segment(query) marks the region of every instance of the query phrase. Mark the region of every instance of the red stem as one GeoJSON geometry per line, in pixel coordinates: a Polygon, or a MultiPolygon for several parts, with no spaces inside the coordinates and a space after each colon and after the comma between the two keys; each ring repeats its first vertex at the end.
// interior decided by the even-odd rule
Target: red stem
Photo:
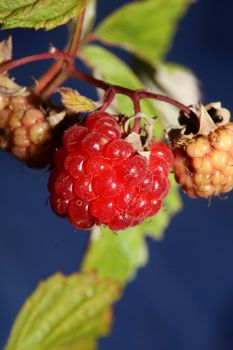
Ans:
{"type": "MultiPolygon", "coordinates": [[[[106,91],[105,95],[107,99],[106,104],[107,108],[114,98],[115,94],[122,94],[128,96],[132,101],[136,113],[140,111],[140,99],[154,99],[162,101],[170,104],[182,111],[191,118],[195,121],[197,121],[197,116],[190,108],[179,102],[167,96],[162,95],[141,89],[135,91],[118,85],[114,85],[88,75],[87,74],[76,69],[74,65],[74,57],[68,53],[62,51],[56,50],[55,52],[38,54],[19,59],[12,61],[7,62],[0,65],[0,74],[25,64],[46,59],[61,59],[67,61],[67,66],[64,71],[70,76],[74,77],[93,85],[106,91]]],[[[138,124],[136,124],[134,128],[138,129],[138,124]]]]}
{"type": "Polygon", "coordinates": [[[39,94],[43,91],[55,76],[61,71],[63,62],[63,58],[62,60],[58,60],[54,63],[53,64],[39,80],[37,83],[37,84],[34,89],[34,93],[38,95],[39,94]]]}
{"type": "Polygon", "coordinates": [[[159,100],[174,106],[188,115],[192,118],[197,118],[196,114],[187,106],[167,96],[162,95],[151,92],[141,89],[135,91],[118,85],[114,85],[101,80],[97,79],[72,67],[68,69],[68,73],[72,76],[93,85],[106,91],[106,90],[111,89],[116,94],[122,94],[128,96],[132,101],[134,105],[135,110],[136,114],[140,109],[139,101],[142,99],[154,99],[159,100]]]}
{"type": "Polygon", "coordinates": [[[115,91],[111,88],[107,89],[104,95],[103,102],[101,106],[98,110],[100,111],[104,111],[109,107],[113,100],[115,96],[115,91]]]}
{"type": "Polygon", "coordinates": [[[38,54],[30,56],[29,56],[4,63],[0,66],[0,74],[2,74],[5,72],[18,67],[24,65],[28,63],[34,62],[47,59],[57,59],[62,58],[67,61],[67,62],[72,63],[74,59],[71,55],[62,51],[56,50],[55,52],[51,52],[38,54]]]}
{"type": "MultiPolygon", "coordinates": [[[[138,92],[135,92],[132,98],[132,100],[134,107],[135,113],[137,113],[141,112],[140,99],[137,93],[138,92]]],[[[140,129],[140,118],[136,118],[134,124],[132,131],[136,132],[134,133],[139,133],[140,129]]]]}
{"type": "Polygon", "coordinates": [[[162,95],[151,92],[144,90],[138,90],[137,93],[139,99],[153,99],[160,100],[160,101],[168,103],[174,106],[185,113],[185,114],[190,115],[195,114],[190,108],[183,104],[167,96],[162,95]]]}
{"type": "Polygon", "coordinates": [[[85,8],[84,8],[76,24],[69,44],[67,49],[66,50],[69,54],[74,56],[77,55],[78,48],[81,40],[83,26],[84,22],[85,14],[85,8]]]}
{"type": "MultiPolygon", "coordinates": [[[[58,87],[62,84],[62,82],[66,80],[67,76],[64,72],[65,66],[64,68],[65,63],[63,58],[54,63],[53,63],[51,67],[43,74],[39,80],[37,85],[34,89],[34,94],[40,94],[44,98],[48,98],[50,94],[52,94],[56,89],[58,87]]],[[[72,56],[77,55],[78,47],[80,43],[85,14],[85,7],[84,9],[76,22],[71,36],[68,44],[65,50],[66,53],[72,56]]]]}

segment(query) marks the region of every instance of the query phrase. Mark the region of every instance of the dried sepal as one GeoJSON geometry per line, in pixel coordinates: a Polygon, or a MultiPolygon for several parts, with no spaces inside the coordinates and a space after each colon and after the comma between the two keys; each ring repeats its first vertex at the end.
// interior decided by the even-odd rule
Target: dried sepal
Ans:
{"type": "Polygon", "coordinates": [[[12,59],[12,48],[13,50],[12,38],[10,35],[8,38],[0,42],[0,64],[1,64],[12,59]]]}
{"type": "Polygon", "coordinates": [[[231,116],[231,114],[229,110],[225,108],[222,108],[221,103],[222,102],[212,102],[214,103],[210,103],[204,107],[206,108],[206,109],[213,120],[215,124],[219,126],[227,124],[230,120],[231,116]]]}
{"type": "Polygon", "coordinates": [[[49,113],[51,114],[47,117],[47,121],[51,129],[55,128],[66,116],[67,115],[66,111],[62,111],[57,113],[55,110],[53,113],[49,113]]]}
{"type": "Polygon", "coordinates": [[[169,141],[174,144],[182,144],[196,136],[201,135],[207,136],[214,131],[220,126],[226,125],[230,119],[230,112],[226,108],[222,108],[220,102],[213,102],[215,103],[210,103],[204,106],[203,104],[199,103],[195,105],[190,106],[190,109],[195,113],[191,116],[186,114],[182,112],[180,112],[179,122],[180,126],[179,128],[175,127],[175,128],[171,127],[166,130],[166,136],[169,141]]]}
{"type": "Polygon", "coordinates": [[[154,119],[148,118],[144,113],[138,112],[140,113],[136,113],[133,117],[127,118],[123,124],[123,131],[126,135],[125,140],[130,143],[133,144],[135,150],[139,152],[146,148],[151,142],[152,138],[153,140],[153,135],[154,119]],[[139,118],[141,127],[140,126],[141,131],[140,133],[132,132],[131,133],[132,121],[134,124],[138,118],[139,118]]]}
{"type": "Polygon", "coordinates": [[[199,127],[197,132],[195,133],[198,135],[207,135],[211,132],[215,130],[217,128],[213,120],[209,114],[205,106],[199,103],[199,104],[191,108],[193,109],[199,120],[199,127]]]}
{"type": "Polygon", "coordinates": [[[132,132],[126,136],[124,140],[133,145],[134,150],[138,151],[139,152],[141,151],[143,147],[142,144],[141,139],[139,134],[134,132],[132,132]]]}
{"type": "Polygon", "coordinates": [[[0,95],[13,97],[14,96],[26,96],[30,94],[30,91],[25,87],[21,86],[16,83],[15,83],[14,79],[9,78],[7,75],[0,75],[0,95]]]}

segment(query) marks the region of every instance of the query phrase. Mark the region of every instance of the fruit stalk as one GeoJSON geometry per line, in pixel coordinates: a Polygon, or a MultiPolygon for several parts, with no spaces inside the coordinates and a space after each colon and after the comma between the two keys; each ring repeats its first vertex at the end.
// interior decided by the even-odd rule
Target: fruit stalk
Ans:
{"type": "MultiPolygon", "coordinates": [[[[41,97],[48,98],[67,78],[67,74],[65,70],[65,67],[67,63],[64,59],[61,59],[52,64],[52,65],[42,76],[39,80],[34,90],[36,94],[41,94],[41,97]]],[[[74,25],[74,27],[71,36],[70,34],[70,39],[65,50],[64,51],[72,56],[77,56],[78,49],[81,39],[84,20],[85,14],[85,7],[74,25]]]]}
{"type": "Polygon", "coordinates": [[[148,91],[144,89],[134,90],[121,86],[111,84],[99,79],[97,79],[87,74],[76,69],[71,65],[68,69],[69,75],[78,79],[86,82],[93,85],[98,88],[105,90],[105,91],[111,89],[112,93],[117,94],[122,94],[128,96],[132,101],[134,105],[136,113],[140,111],[139,102],[142,99],[152,99],[159,100],[174,106],[196,121],[198,118],[194,111],[193,111],[187,106],[167,96],[158,94],[148,91]]]}
{"type": "Polygon", "coordinates": [[[42,60],[47,59],[64,59],[67,63],[65,70],[67,76],[74,77],[78,79],[86,82],[98,88],[102,89],[106,91],[111,90],[111,99],[113,99],[116,94],[122,94],[127,96],[131,99],[135,109],[136,114],[140,109],[139,101],[143,99],[153,99],[165,102],[174,106],[187,115],[192,119],[195,123],[198,122],[198,117],[192,109],[185,105],[167,96],[162,95],[151,92],[144,89],[134,90],[121,86],[112,84],[99,79],[97,79],[83,72],[76,69],[74,63],[75,57],[63,51],[56,50],[55,52],[43,53],[25,57],[17,60],[11,61],[5,63],[0,66],[0,74],[28,63],[42,60]]]}
{"type": "Polygon", "coordinates": [[[100,111],[104,111],[109,107],[113,100],[115,96],[115,92],[110,88],[107,90],[106,90],[103,98],[103,102],[101,106],[98,110],[100,111]]]}
{"type": "Polygon", "coordinates": [[[29,63],[49,59],[58,59],[62,58],[68,62],[73,62],[74,58],[73,56],[68,53],[61,51],[56,49],[54,52],[49,52],[38,54],[27,56],[26,57],[6,62],[1,65],[0,66],[0,74],[2,74],[13,69],[29,63]]]}

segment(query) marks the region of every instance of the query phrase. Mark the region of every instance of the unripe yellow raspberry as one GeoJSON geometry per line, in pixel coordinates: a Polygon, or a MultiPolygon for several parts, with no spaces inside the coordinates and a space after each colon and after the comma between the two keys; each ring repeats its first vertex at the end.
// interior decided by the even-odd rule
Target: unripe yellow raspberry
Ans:
{"type": "MultiPolygon", "coordinates": [[[[174,171],[177,182],[181,185],[182,189],[191,197],[202,197],[206,198],[228,192],[233,188],[233,124],[226,120],[216,123],[213,116],[205,115],[205,118],[211,118],[212,122],[207,127],[200,129],[195,133],[185,134],[184,130],[174,139],[170,139],[172,143],[174,158],[174,171]]],[[[215,114],[219,114],[222,110],[216,108],[215,114]]]]}
{"type": "Polygon", "coordinates": [[[0,96],[0,148],[12,153],[17,158],[31,167],[43,167],[47,165],[49,160],[49,151],[51,136],[51,131],[46,119],[45,113],[40,109],[39,104],[31,95],[23,96],[0,96]]]}

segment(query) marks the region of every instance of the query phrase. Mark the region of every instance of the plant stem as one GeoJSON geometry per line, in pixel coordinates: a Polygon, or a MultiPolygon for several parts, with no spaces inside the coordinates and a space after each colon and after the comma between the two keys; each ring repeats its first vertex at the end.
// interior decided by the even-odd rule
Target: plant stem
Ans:
{"type": "Polygon", "coordinates": [[[60,59],[54,63],[47,71],[44,75],[43,74],[39,80],[38,80],[37,84],[34,89],[34,93],[38,95],[42,92],[49,83],[61,70],[64,60],[62,59],[60,59]]]}
{"type": "Polygon", "coordinates": [[[127,96],[131,99],[135,109],[136,113],[140,111],[140,106],[139,101],[142,99],[152,99],[159,100],[172,105],[179,109],[192,118],[196,118],[194,119],[197,120],[197,115],[187,106],[167,96],[162,95],[151,92],[146,90],[140,89],[135,91],[118,85],[114,85],[88,75],[76,69],[69,65],[68,69],[69,75],[93,85],[98,88],[102,89],[106,91],[109,89],[115,94],[122,94],[127,96]]]}
{"type": "MultiPolygon", "coordinates": [[[[54,91],[55,86],[58,87],[61,82],[65,79],[70,76],[86,82],[98,88],[105,90],[105,98],[104,103],[101,109],[108,107],[114,98],[116,94],[122,94],[128,96],[132,101],[136,113],[140,112],[140,100],[145,99],[152,99],[159,100],[174,106],[187,115],[195,122],[199,120],[197,116],[194,111],[187,106],[167,96],[162,95],[154,93],[153,92],[141,89],[137,90],[132,90],[123,86],[115,85],[93,77],[83,72],[76,69],[74,63],[75,57],[69,53],[57,50],[55,52],[45,53],[30,56],[12,61],[7,62],[0,65],[0,74],[25,64],[46,59],[62,59],[66,64],[64,70],[60,76],[55,77],[54,85],[51,86],[50,91],[48,88],[48,95],[54,91]]],[[[138,130],[139,122],[135,122],[134,130],[138,130]]]]}
{"type": "Polygon", "coordinates": [[[108,88],[110,89],[106,90],[103,98],[103,102],[101,106],[98,110],[100,111],[104,111],[109,107],[113,100],[115,96],[115,93],[113,89],[112,88],[108,88]]]}
{"type": "MultiPolygon", "coordinates": [[[[69,76],[64,69],[64,65],[63,68],[58,71],[56,75],[51,78],[53,79],[49,79],[49,81],[48,83],[43,90],[44,91],[39,92],[41,98],[46,100],[47,99],[58,89],[69,76]]],[[[34,91],[38,96],[38,89],[37,91],[35,87],[34,91]]]]}
{"type": "Polygon", "coordinates": [[[85,7],[76,22],[71,38],[70,42],[66,51],[67,52],[71,55],[76,56],[77,54],[78,48],[81,41],[82,31],[84,22],[85,14],[85,7]]]}
{"type": "MultiPolygon", "coordinates": [[[[59,61],[53,64],[48,70],[40,79],[37,85],[33,91],[37,94],[41,94],[41,97],[48,98],[68,77],[66,70],[67,63],[63,60],[59,60],[59,61]]],[[[77,19],[72,33],[70,37],[70,40],[65,50],[65,52],[69,54],[74,57],[77,55],[78,47],[80,43],[85,14],[85,8],[84,8],[78,19],[77,19]]]]}
{"type": "Polygon", "coordinates": [[[0,66],[0,74],[2,74],[5,72],[13,69],[26,64],[29,63],[43,60],[48,59],[58,59],[62,58],[64,60],[68,62],[73,62],[73,58],[74,57],[69,54],[62,51],[56,50],[55,52],[51,52],[38,54],[29,56],[4,63],[0,66]]]}
{"type": "MultiPolygon", "coordinates": [[[[134,108],[136,114],[140,112],[141,112],[140,99],[137,93],[136,91],[132,97],[132,100],[134,108]]],[[[133,127],[132,131],[136,133],[139,133],[140,129],[140,118],[135,118],[134,126],[133,127]]]]}

